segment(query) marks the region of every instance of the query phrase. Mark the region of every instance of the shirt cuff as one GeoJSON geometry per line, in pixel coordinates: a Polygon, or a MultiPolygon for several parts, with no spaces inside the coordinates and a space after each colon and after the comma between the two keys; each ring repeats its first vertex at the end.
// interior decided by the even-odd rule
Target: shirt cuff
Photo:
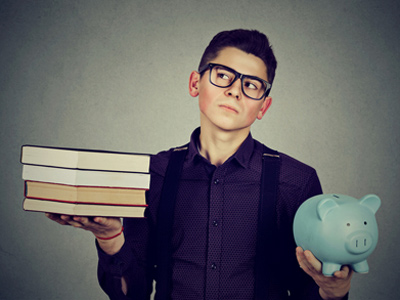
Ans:
{"type": "Polygon", "coordinates": [[[133,253],[129,249],[127,242],[123,245],[119,252],[113,255],[110,255],[104,252],[99,245],[96,238],[95,243],[97,250],[99,262],[99,267],[103,268],[103,271],[112,275],[113,276],[121,277],[123,273],[127,270],[129,266],[132,262],[133,257],[133,253]]]}

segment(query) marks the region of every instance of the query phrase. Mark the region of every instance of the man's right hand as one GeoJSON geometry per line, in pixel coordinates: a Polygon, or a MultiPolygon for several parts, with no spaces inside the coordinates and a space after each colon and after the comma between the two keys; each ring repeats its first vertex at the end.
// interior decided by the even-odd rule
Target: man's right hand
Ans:
{"type": "Polygon", "coordinates": [[[116,253],[120,250],[123,245],[125,240],[122,232],[122,224],[120,218],[104,217],[95,217],[73,216],[56,214],[50,213],[46,213],[46,217],[62,225],[67,225],[86,230],[91,231],[96,237],[100,247],[102,248],[104,252],[111,255],[116,253]],[[115,238],[108,239],[113,236],[115,238]]]}

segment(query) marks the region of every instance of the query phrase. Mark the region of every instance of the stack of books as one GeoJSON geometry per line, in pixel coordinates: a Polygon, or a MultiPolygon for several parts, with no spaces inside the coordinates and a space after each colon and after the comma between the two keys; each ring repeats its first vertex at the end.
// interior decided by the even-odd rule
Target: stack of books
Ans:
{"type": "Polygon", "coordinates": [[[21,162],[23,166],[22,176],[25,185],[23,209],[29,211],[48,212],[69,215],[114,217],[143,217],[146,206],[145,194],[150,185],[150,176],[149,172],[150,156],[145,154],[128,153],[82,149],[59,148],[30,145],[24,145],[21,149],[21,162]]]}

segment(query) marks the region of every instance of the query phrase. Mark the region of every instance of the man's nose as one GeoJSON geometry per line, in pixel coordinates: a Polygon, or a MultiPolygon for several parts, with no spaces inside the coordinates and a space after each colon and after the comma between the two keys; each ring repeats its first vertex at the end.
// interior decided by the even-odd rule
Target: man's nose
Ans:
{"type": "Polygon", "coordinates": [[[234,96],[237,100],[241,100],[240,99],[242,95],[241,86],[241,79],[239,76],[232,84],[232,85],[227,88],[227,94],[231,96],[234,96]]]}

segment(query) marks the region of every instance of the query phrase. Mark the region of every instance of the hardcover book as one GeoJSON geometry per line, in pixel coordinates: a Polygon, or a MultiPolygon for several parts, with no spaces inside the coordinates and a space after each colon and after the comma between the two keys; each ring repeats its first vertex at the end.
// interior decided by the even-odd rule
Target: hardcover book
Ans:
{"type": "Polygon", "coordinates": [[[54,201],[48,201],[35,199],[25,198],[23,204],[23,209],[29,211],[45,212],[69,215],[86,216],[120,217],[140,218],[144,217],[145,206],[126,206],[102,205],[80,204],[66,203],[54,201]]]}
{"type": "Polygon", "coordinates": [[[142,154],[121,152],[95,150],[85,149],[63,148],[28,145],[23,145],[21,149],[21,163],[25,164],[47,166],[76,169],[95,170],[102,170],[128,172],[148,173],[149,171],[150,156],[146,154],[142,154]]]}
{"type": "Polygon", "coordinates": [[[146,205],[145,195],[146,190],[142,189],[120,188],[98,187],[76,186],[43,182],[31,181],[25,181],[25,197],[28,198],[74,203],[95,204],[118,205],[135,206],[142,205],[140,206],[146,205]]]}
{"type": "Polygon", "coordinates": [[[126,172],[109,171],[87,170],[68,169],[48,166],[23,165],[22,179],[32,181],[38,181],[70,185],[79,186],[117,187],[144,189],[148,189],[150,182],[150,174],[126,172]]]}

